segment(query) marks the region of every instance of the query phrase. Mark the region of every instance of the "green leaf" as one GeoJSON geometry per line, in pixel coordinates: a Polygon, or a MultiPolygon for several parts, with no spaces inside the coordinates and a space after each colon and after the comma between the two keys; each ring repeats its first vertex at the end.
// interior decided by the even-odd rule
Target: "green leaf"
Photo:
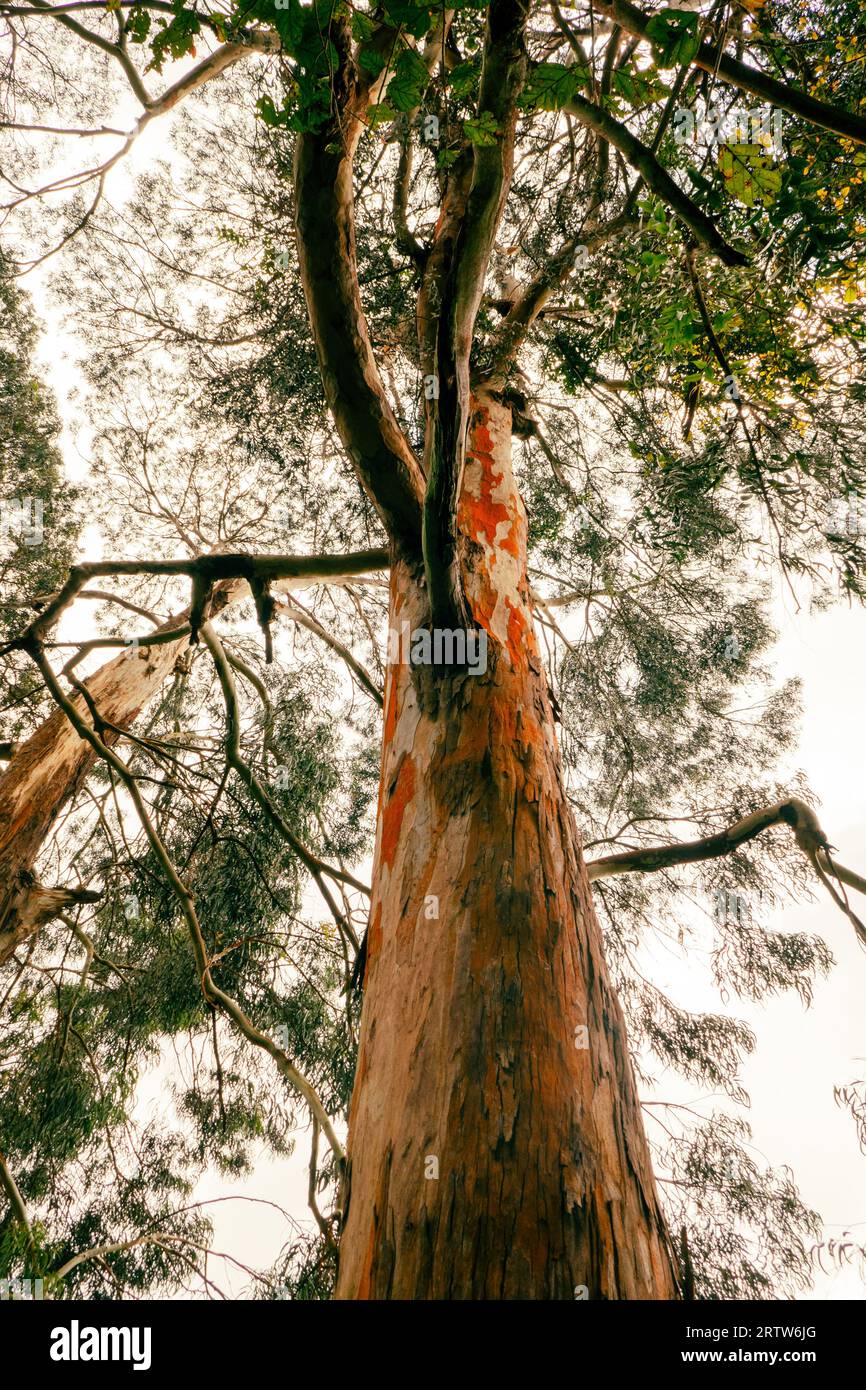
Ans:
{"type": "Polygon", "coordinates": [[[354,10],[352,14],[351,24],[352,34],[356,41],[361,42],[367,42],[371,39],[374,32],[374,25],[372,20],[369,15],[359,11],[354,10]]]}
{"type": "Polygon", "coordinates": [[[402,50],[397,59],[394,76],[388,84],[386,95],[388,103],[397,111],[407,112],[419,106],[430,81],[430,76],[424,63],[415,51],[407,48],[402,50]]]}
{"type": "Polygon", "coordinates": [[[284,46],[293,56],[298,56],[304,39],[305,23],[305,15],[298,0],[289,0],[286,8],[275,9],[271,22],[277,30],[284,46]]]}
{"type": "Polygon", "coordinates": [[[685,171],[687,175],[696,188],[703,193],[707,194],[712,192],[712,184],[692,165],[688,165],[685,171]]]}
{"type": "Polygon", "coordinates": [[[482,147],[496,145],[500,131],[492,112],[484,111],[476,118],[464,121],[463,128],[467,137],[474,145],[482,147]]]}
{"type": "Polygon", "coordinates": [[[358,59],[359,65],[374,77],[378,76],[384,67],[386,60],[384,55],[375,49],[363,48],[359,52],[358,59]]]}
{"type": "Polygon", "coordinates": [[[161,27],[152,44],[152,58],[145,71],[154,69],[160,73],[167,58],[178,59],[191,53],[195,57],[195,37],[199,34],[201,26],[198,16],[193,12],[181,9],[168,24],[160,17],[156,22],[161,27]]]}
{"type": "Polygon", "coordinates": [[[571,100],[577,89],[587,77],[585,70],[575,66],[566,67],[562,64],[543,62],[531,67],[519,100],[519,105],[524,108],[550,110],[560,109],[571,100]]]}
{"type": "Polygon", "coordinates": [[[700,45],[697,14],[671,8],[659,12],[652,17],[646,27],[646,36],[652,42],[659,65],[664,68],[672,68],[691,62],[697,52],[700,45]]]}
{"type": "Polygon", "coordinates": [[[384,8],[389,19],[396,25],[402,27],[403,31],[417,38],[424,36],[431,26],[431,12],[427,6],[408,3],[403,0],[388,0],[384,8]]]}
{"type": "Polygon", "coordinates": [[[136,8],[129,12],[126,30],[127,35],[134,43],[143,43],[149,34],[151,26],[151,14],[146,9],[136,8]]]}
{"type": "Polygon", "coordinates": [[[387,103],[383,102],[378,104],[368,106],[367,111],[367,117],[370,129],[375,129],[379,126],[395,119],[397,114],[394,108],[387,103]]]}
{"type": "Polygon", "coordinates": [[[657,75],[652,69],[642,72],[636,70],[622,69],[613,73],[613,84],[615,92],[633,104],[638,104],[659,99],[669,93],[670,89],[657,75]]]}
{"type": "Polygon", "coordinates": [[[773,203],[780,189],[782,180],[781,172],[774,168],[772,158],[762,145],[737,144],[720,146],[718,162],[728,192],[751,209],[756,202],[768,207],[773,203]]]}
{"type": "Polygon", "coordinates": [[[464,61],[453,68],[447,77],[448,84],[455,96],[459,99],[467,98],[475,91],[480,73],[480,59],[464,61]]]}
{"type": "Polygon", "coordinates": [[[270,97],[266,96],[259,99],[256,103],[256,110],[263,121],[269,126],[278,127],[287,123],[287,115],[285,111],[277,109],[270,97]]]}

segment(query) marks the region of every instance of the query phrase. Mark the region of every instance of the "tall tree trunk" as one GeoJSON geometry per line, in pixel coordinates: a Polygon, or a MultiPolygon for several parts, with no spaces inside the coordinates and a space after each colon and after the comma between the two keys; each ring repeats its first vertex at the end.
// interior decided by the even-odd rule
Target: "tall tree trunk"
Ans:
{"type": "MultiPolygon", "coordinates": [[[[340,1252],[337,1298],[550,1299],[670,1299],[679,1297],[673,1255],[659,1206],[638,1105],[621,1010],[608,981],[600,934],[572,815],[566,800],[547,684],[533,634],[526,568],[526,516],[511,475],[511,414],[496,398],[474,397],[458,520],[461,571],[470,608],[489,636],[487,673],[442,672],[392,661],[387,680],[379,814],[359,1059],[350,1116],[348,1205],[340,1252]]],[[[426,627],[426,596],[399,562],[391,571],[391,630],[426,627]]]]}

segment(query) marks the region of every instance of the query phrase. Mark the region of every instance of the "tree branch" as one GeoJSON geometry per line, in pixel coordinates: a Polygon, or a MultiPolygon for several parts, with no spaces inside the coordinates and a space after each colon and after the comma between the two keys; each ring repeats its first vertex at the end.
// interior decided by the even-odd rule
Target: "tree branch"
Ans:
{"type": "MultiPolygon", "coordinates": [[[[332,116],[317,130],[300,133],[295,142],[294,177],[297,241],[300,271],[325,393],[337,430],[361,483],[376,508],[391,539],[411,561],[419,555],[423,477],[420,465],[391,408],[377,365],[361,303],[357,269],[352,179],[355,148],[363,128],[368,101],[379,91],[359,69],[352,58],[349,20],[334,16],[323,39],[334,44],[339,60],[332,81],[332,116]]],[[[392,31],[379,30],[370,42],[381,46],[384,33],[392,47],[397,38],[392,31]]]]}
{"type": "MultiPolygon", "coordinates": [[[[703,42],[692,61],[693,65],[810,123],[861,144],[866,144],[866,118],[838,109],[723,53],[721,49],[703,42]]],[[[627,0],[590,0],[594,8],[634,35],[646,39],[646,29],[652,17],[627,0]]]]}
{"type": "Polygon", "coordinates": [[[100,901],[102,894],[97,891],[59,887],[49,888],[41,884],[30,871],[25,871],[20,874],[7,911],[14,926],[9,930],[0,932],[0,965],[4,964],[12,955],[22,941],[33,935],[44,925],[60,916],[71,907],[100,901]]]}
{"type": "MultiPolygon", "coordinates": [[[[14,908],[23,874],[30,870],[59,811],[81,786],[95,761],[91,745],[81,740],[60,711],[56,711],[17,749],[0,779],[0,931],[14,934],[18,917],[14,908]]],[[[372,550],[341,556],[273,556],[215,555],[175,561],[101,561],[75,567],[61,590],[51,597],[45,609],[12,646],[28,650],[41,645],[44,634],[79,594],[89,578],[97,574],[184,574],[209,585],[211,613],[244,597],[250,577],[268,578],[285,591],[323,582],[342,583],[367,571],[388,567],[388,551],[372,550]]],[[[191,639],[190,608],[168,619],[156,633],[144,633],[139,639],[140,651],[128,650],[101,666],[85,683],[90,696],[104,711],[107,727],[128,729],[174,668],[191,639]]],[[[107,731],[104,738],[110,743],[118,736],[107,731]]]]}
{"type": "Polygon", "coordinates": [[[135,96],[147,110],[152,105],[152,100],[134,64],[122,48],[100,34],[88,29],[64,12],[54,10],[48,0],[30,0],[34,13],[43,13],[86,42],[102,50],[119,63],[135,96]]]}
{"type": "Polygon", "coordinates": [[[383,694],[365,668],[341,641],[326,630],[319,622],[296,603],[286,602],[281,608],[291,620],[314,634],[340,656],[361,684],[381,708],[383,704],[383,694]]]}
{"type": "Polygon", "coordinates": [[[220,1008],[235,1024],[246,1039],[270,1054],[281,1072],[302,1096],[324,1132],[341,1169],[345,1166],[344,1153],[325,1109],[315,1090],[276,1043],[256,1028],[236,1001],[217,986],[211,974],[211,964],[198,918],[192,893],[180,877],[144,803],[137,781],[125,763],[86,721],[62,690],[50,665],[38,643],[33,642],[30,653],[55,701],[83,740],[111,767],[123,783],[132,801],[143,829],[161,869],[177,900],[188,927],[203,993],[207,1002],[220,1008]]]}
{"type": "Polygon", "coordinates": [[[610,114],[576,93],[563,109],[614,145],[641,175],[647,187],[669,206],[691,231],[698,242],[713,252],[729,267],[748,265],[748,257],[727,243],[713,222],[688,196],[665,170],[651,150],[610,114]]]}
{"type": "Polygon", "coordinates": [[[33,1239],[32,1230],[26,1206],[14,1177],[2,1152],[0,1152],[0,1185],[8,1198],[14,1218],[23,1228],[32,1247],[33,1239]]]}
{"type": "Polygon", "coordinates": [[[275,828],[308,870],[326,901],[340,929],[345,931],[356,950],[358,943],[354,929],[337,907],[332,895],[323,880],[326,875],[368,896],[371,890],[352,875],[327,864],[306,848],[290,828],[275,806],[269,795],[242,756],[240,750],[240,723],[236,689],[230,667],[218,637],[208,623],[202,626],[202,637],[211,654],[223,694],[227,714],[226,755],[229,765],[236,771],[254,799],[262,808],[275,828]]]}
{"type": "Polygon", "coordinates": [[[628,226],[633,225],[631,217],[623,215],[615,218],[590,232],[570,238],[530,282],[525,291],[511,306],[499,327],[492,347],[493,359],[492,373],[503,372],[525,339],[529,329],[551,297],[565,281],[573,270],[579,249],[584,246],[589,254],[628,226]]]}
{"type": "Polygon", "coordinates": [[[849,907],[843,895],[838,894],[830,882],[830,876],[866,895],[866,879],[832,860],[830,846],[813,810],[799,798],[791,798],[755,812],[716,834],[691,841],[628,851],[587,862],[589,882],[615,875],[634,872],[652,872],[682,864],[694,863],[726,856],[773,825],[786,824],[791,828],[797,844],[809,860],[815,872],[854,927],[860,943],[866,947],[866,928],[849,907]]]}
{"type": "MultiPolygon", "coordinates": [[[[80,593],[88,579],[98,576],[143,574],[188,576],[196,586],[209,592],[217,582],[242,579],[250,585],[283,581],[276,586],[288,592],[293,588],[321,582],[341,583],[366,572],[390,568],[390,554],[384,547],[357,552],[314,556],[260,555],[232,552],[206,554],[189,559],[167,560],[107,560],[81,563],[72,568],[65,585],[51,597],[46,606],[22,636],[0,649],[0,655],[26,644],[31,637],[41,638],[80,593]]],[[[143,646],[147,637],[140,639],[143,646]]]]}
{"type": "Polygon", "coordinates": [[[407,209],[412,173],[412,154],[411,129],[408,115],[404,115],[397,124],[400,155],[394,185],[392,205],[392,213],[397,248],[420,268],[424,265],[427,253],[425,248],[417,239],[408,226],[407,209]]]}

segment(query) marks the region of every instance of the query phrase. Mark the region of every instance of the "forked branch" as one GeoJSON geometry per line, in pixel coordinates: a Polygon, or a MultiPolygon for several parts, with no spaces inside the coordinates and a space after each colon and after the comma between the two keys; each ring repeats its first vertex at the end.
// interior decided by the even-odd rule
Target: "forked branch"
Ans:
{"type": "Polygon", "coordinates": [[[433,623],[449,627],[461,621],[462,598],[456,566],[457,540],[456,513],[470,414],[470,356],[474,327],[483,291],[484,279],[513,173],[517,102],[525,80],[526,64],[525,32],[530,8],[526,0],[492,0],[488,10],[477,118],[487,122],[495,138],[474,146],[471,184],[450,267],[444,278],[436,351],[435,394],[423,522],[424,564],[433,623]]]}
{"type": "MultiPolygon", "coordinates": [[[[339,58],[332,80],[332,115],[319,129],[299,134],[295,143],[294,172],[297,241],[300,271],[325,394],[340,437],[360,481],[377,510],[388,533],[408,558],[417,557],[420,549],[421,509],[424,485],[421,467],[390,405],[375,358],[361,302],[357,268],[353,188],[354,153],[364,125],[367,106],[378,91],[353,58],[349,19],[333,16],[325,36],[339,58]]],[[[371,37],[370,44],[383,44],[381,29],[371,37]]],[[[397,42],[397,35],[390,30],[389,52],[397,42]]]]}
{"type": "Polygon", "coordinates": [[[831,855],[832,849],[814,811],[799,798],[791,798],[755,812],[714,835],[686,842],[643,848],[603,857],[586,864],[590,882],[619,874],[649,872],[726,856],[774,825],[785,824],[791,828],[797,844],[809,860],[816,874],[853,925],[860,943],[866,948],[866,928],[847,903],[844,885],[866,895],[866,878],[836,862],[831,855]],[[842,891],[837,891],[830,879],[835,879],[842,891]]]}

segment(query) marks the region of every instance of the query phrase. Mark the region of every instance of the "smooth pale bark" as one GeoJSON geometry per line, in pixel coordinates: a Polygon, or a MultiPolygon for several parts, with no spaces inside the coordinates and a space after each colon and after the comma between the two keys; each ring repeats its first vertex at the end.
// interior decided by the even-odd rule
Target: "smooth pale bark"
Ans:
{"type": "MultiPolygon", "coordinates": [[[[47,919],[30,911],[31,868],[61,809],[81,787],[97,756],[58,708],[22,746],[0,780],[0,965],[8,958],[18,945],[47,919]]],[[[157,693],[190,640],[185,636],[160,646],[125,651],[98,669],[86,683],[103,719],[124,729],[132,725],[147,702],[157,693]]],[[[185,614],[165,625],[167,629],[185,621],[185,614]]],[[[80,695],[75,701],[76,707],[87,712],[80,695]]]]}
{"type": "MultiPolygon", "coordinates": [[[[487,674],[445,673],[393,663],[388,672],[379,813],[359,1058],[350,1116],[348,1200],[336,1295],[343,1299],[572,1299],[582,1286],[593,1299],[671,1299],[679,1296],[674,1260],[658,1201],[638,1105],[621,1010],[609,984],[587,876],[563,781],[546,680],[533,633],[526,569],[526,521],[510,470],[510,413],[492,397],[474,400],[459,514],[461,557],[468,602],[489,638],[487,674]]],[[[426,601],[404,565],[392,568],[391,626],[426,627],[426,601]]]]}

